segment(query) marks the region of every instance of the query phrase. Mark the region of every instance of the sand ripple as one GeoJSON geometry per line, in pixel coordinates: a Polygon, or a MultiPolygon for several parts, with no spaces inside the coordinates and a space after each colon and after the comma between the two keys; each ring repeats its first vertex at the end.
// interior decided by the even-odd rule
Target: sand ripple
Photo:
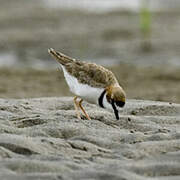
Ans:
{"type": "Polygon", "coordinates": [[[155,180],[180,180],[180,105],[161,102],[149,101],[129,100],[125,108],[120,111],[120,120],[116,121],[112,112],[106,111],[93,105],[83,102],[92,119],[91,121],[83,119],[79,121],[76,117],[72,102],[72,98],[64,97],[62,98],[50,98],[28,99],[17,100],[13,99],[0,99],[0,106],[0,179],[15,180],[27,180],[32,179],[55,180],[60,179],[64,180],[79,179],[100,179],[155,180]]]}

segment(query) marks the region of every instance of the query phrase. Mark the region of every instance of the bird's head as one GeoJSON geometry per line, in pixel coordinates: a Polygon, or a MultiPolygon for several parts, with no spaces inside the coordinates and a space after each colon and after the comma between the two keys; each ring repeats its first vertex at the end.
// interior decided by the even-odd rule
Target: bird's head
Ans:
{"type": "Polygon", "coordinates": [[[110,86],[106,88],[106,97],[107,101],[112,107],[114,111],[116,118],[117,119],[119,119],[118,112],[118,107],[122,107],[121,108],[125,105],[126,98],[126,95],[123,89],[118,85],[112,85],[114,86],[110,86]]]}
{"type": "Polygon", "coordinates": [[[107,95],[106,95],[108,102],[112,103],[113,101],[117,106],[122,107],[125,105],[126,96],[124,90],[119,86],[110,86],[107,90],[107,95]]]}

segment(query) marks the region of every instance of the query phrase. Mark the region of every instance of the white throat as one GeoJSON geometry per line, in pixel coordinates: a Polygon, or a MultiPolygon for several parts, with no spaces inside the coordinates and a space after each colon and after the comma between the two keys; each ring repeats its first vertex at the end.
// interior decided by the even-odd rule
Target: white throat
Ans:
{"type": "Polygon", "coordinates": [[[107,93],[105,93],[102,100],[102,104],[104,107],[104,108],[108,109],[113,110],[112,105],[108,102],[106,97],[107,93]]]}

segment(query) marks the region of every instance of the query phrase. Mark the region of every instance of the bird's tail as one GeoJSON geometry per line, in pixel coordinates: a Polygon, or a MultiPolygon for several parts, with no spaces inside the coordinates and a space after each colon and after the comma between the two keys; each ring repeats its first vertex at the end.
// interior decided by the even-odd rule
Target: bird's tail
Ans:
{"type": "Polygon", "coordinates": [[[48,49],[49,54],[51,54],[60,64],[65,65],[68,63],[70,63],[74,61],[74,59],[63,54],[59,52],[56,52],[53,48],[49,48],[51,49],[48,49]]]}

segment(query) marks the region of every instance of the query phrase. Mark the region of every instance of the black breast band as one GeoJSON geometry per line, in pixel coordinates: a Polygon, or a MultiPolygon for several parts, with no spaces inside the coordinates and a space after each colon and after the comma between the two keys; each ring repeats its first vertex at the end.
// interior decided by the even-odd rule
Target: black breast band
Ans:
{"type": "Polygon", "coordinates": [[[101,94],[99,98],[98,97],[98,102],[100,107],[104,108],[103,101],[104,96],[106,92],[106,90],[104,90],[101,94]]]}

